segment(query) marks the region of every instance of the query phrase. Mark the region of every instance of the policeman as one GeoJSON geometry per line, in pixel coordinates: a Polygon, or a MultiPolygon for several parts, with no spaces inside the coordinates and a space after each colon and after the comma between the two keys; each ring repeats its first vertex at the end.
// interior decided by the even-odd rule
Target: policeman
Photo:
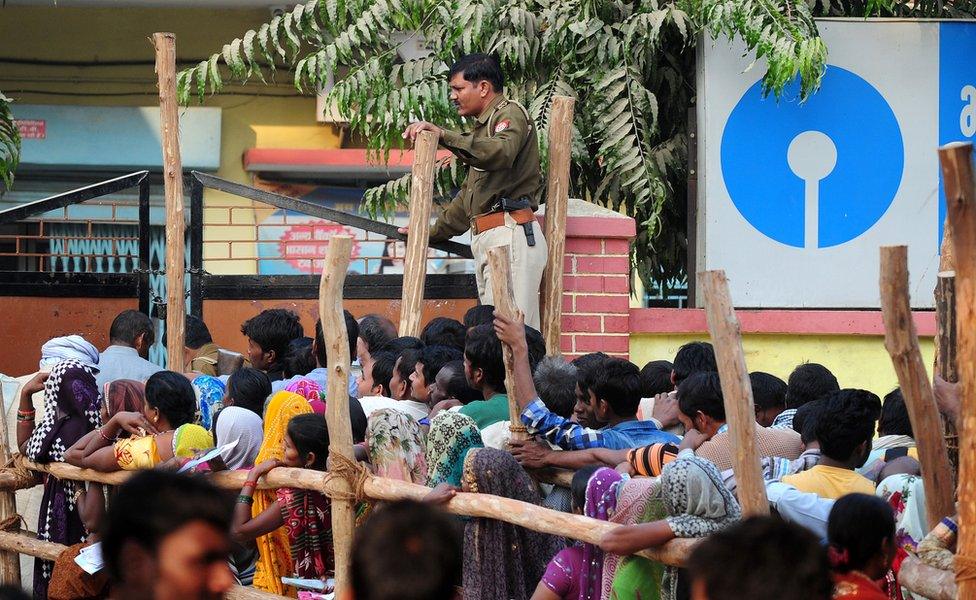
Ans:
{"type": "Polygon", "coordinates": [[[469,54],[457,61],[449,71],[450,98],[461,116],[476,118],[471,132],[448,131],[425,121],[411,123],[402,136],[414,140],[421,131],[431,131],[438,135],[439,143],[470,168],[457,196],[444,209],[430,230],[430,241],[443,241],[471,229],[475,272],[480,301],[484,304],[493,304],[492,289],[487,262],[487,249],[498,246],[509,246],[515,300],[518,307],[525,315],[525,323],[538,329],[540,324],[539,289],[547,257],[547,246],[534,215],[542,185],[536,130],[525,108],[503,96],[503,76],[497,58],[483,54],[469,54]]]}

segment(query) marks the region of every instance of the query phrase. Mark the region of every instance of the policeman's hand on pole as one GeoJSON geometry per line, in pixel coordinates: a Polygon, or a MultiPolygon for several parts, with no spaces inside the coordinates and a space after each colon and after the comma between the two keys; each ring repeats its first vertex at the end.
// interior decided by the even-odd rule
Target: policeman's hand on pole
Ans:
{"type": "Polygon", "coordinates": [[[404,131],[402,134],[402,138],[415,141],[418,134],[423,131],[431,131],[435,133],[439,140],[442,136],[443,130],[432,123],[425,121],[419,121],[410,124],[404,131]]]}

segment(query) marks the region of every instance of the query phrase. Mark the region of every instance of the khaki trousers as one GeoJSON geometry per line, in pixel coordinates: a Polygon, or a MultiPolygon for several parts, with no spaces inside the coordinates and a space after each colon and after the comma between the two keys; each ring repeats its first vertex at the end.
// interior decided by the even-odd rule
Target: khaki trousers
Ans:
{"type": "Polygon", "coordinates": [[[487,262],[487,250],[493,247],[509,246],[510,266],[513,282],[513,293],[516,305],[525,314],[525,324],[539,330],[541,321],[540,312],[540,286],[548,255],[547,245],[537,221],[532,221],[536,246],[528,246],[524,230],[510,215],[505,214],[505,226],[496,227],[472,237],[472,251],[475,263],[475,272],[480,302],[484,304],[494,305],[490,273],[487,262]]]}

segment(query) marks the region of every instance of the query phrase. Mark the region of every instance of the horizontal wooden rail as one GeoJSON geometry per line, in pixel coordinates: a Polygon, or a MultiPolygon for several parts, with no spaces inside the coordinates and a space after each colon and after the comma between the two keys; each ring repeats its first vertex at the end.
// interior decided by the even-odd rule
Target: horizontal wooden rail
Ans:
{"type": "MultiPolygon", "coordinates": [[[[443,507],[447,512],[463,516],[490,518],[510,523],[540,532],[597,544],[606,533],[622,525],[578,515],[556,511],[521,501],[484,494],[459,493],[443,507]]],[[[280,467],[259,480],[258,487],[262,489],[285,487],[315,490],[330,496],[346,491],[346,486],[334,480],[334,476],[326,472],[280,467]]],[[[410,500],[421,501],[431,490],[425,486],[392,479],[368,476],[363,485],[363,493],[367,499],[385,501],[410,500]]],[[[96,482],[118,486],[131,476],[132,472],[103,473],[62,463],[41,464],[24,462],[24,466],[31,470],[48,473],[60,479],[96,482]]],[[[671,566],[682,566],[698,540],[676,539],[660,547],[642,550],[637,555],[671,566]]],[[[206,475],[212,483],[224,489],[239,489],[245,481],[246,471],[223,471],[206,475]]],[[[17,486],[16,479],[11,473],[0,472],[0,490],[17,486]]]]}

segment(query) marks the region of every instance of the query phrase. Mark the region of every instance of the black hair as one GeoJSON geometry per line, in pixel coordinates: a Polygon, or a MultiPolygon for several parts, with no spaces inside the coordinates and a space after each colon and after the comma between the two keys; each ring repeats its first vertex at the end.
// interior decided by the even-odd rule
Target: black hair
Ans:
{"type": "Polygon", "coordinates": [[[358,600],[451,600],[455,598],[455,584],[461,579],[462,565],[462,539],[456,519],[440,510],[423,503],[408,500],[390,503],[374,512],[362,526],[356,528],[352,548],[350,574],[353,596],[358,600]]]}
{"type": "Polygon", "coordinates": [[[374,385],[380,385],[382,388],[381,395],[391,398],[390,383],[395,365],[398,357],[396,353],[385,351],[379,351],[371,355],[372,363],[371,377],[374,385]]]}
{"type": "Polygon", "coordinates": [[[673,364],[666,360],[656,360],[648,362],[641,370],[640,374],[642,390],[642,397],[648,398],[652,398],[659,394],[669,392],[675,388],[671,380],[671,374],[674,368],[673,364]]]}
{"type": "Polygon", "coordinates": [[[488,324],[493,324],[495,307],[492,305],[479,304],[467,310],[463,318],[463,323],[466,329],[470,329],[479,325],[488,324]]]}
{"type": "Polygon", "coordinates": [[[477,390],[471,387],[465,375],[464,370],[463,360],[455,360],[443,365],[441,372],[445,369],[449,369],[451,376],[448,382],[445,392],[449,398],[455,398],[463,404],[467,404],[473,401],[484,399],[482,394],[477,390]]]}
{"type": "Polygon", "coordinates": [[[816,427],[816,439],[820,443],[821,453],[834,460],[845,462],[851,459],[859,445],[871,442],[875,429],[875,422],[880,412],[880,399],[870,391],[855,389],[844,389],[829,394],[823,399],[824,406],[816,427]]]}
{"type": "Polygon", "coordinates": [[[185,336],[184,346],[195,350],[213,341],[210,331],[204,321],[192,315],[187,314],[185,317],[185,336]]]}
{"type": "Polygon", "coordinates": [[[203,522],[215,528],[221,535],[229,536],[233,506],[232,496],[216,487],[204,478],[188,476],[156,469],[138,472],[117,488],[105,516],[101,530],[102,551],[109,575],[116,582],[124,581],[123,575],[127,568],[127,559],[122,555],[126,542],[136,543],[154,555],[166,537],[190,523],[203,522]]]}
{"type": "Polygon", "coordinates": [[[362,406],[358,399],[349,395],[349,406],[350,422],[354,444],[364,443],[368,424],[368,419],[362,406]]]}
{"type": "MultiPolygon", "coordinates": [[[[359,334],[359,325],[353,316],[348,310],[344,310],[343,315],[345,323],[350,356],[351,361],[356,359],[357,341],[359,334]]],[[[326,343],[324,339],[324,333],[320,319],[318,319],[315,326],[316,344],[316,359],[319,365],[323,367],[328,366],[326,343]]]]}
{"type": "Polygon", "coordinates": [[[460,73],[465,81],[476,83],[484,80],[491,84],[494,92],[502,93],[504,85],[504,78],[499,61],[496,56],[480,53],[475,53],[461,56],[450,68],[448,75],[448,81],[460,73]]]}
{"type": "Polygon", "coordinates": [[[833,565],[835,570],[844,573],[853,570],[861,570],[880,552],[884,541],[893,539],[895,532],[895,519],[892,509],[886,501],[874,495],[851,493],[836,500],[829,514],[827,526],[827,536],[830,547],[845,554],[845,559],[838,561],[833,565]]]}
{"type": "Polygon", "coordinates": [[[121,343],[129,346],[133,346],[137,337],[145,333],[147,341],[151,344],[154,338],[154,333],[151,319],[146,315],[136,310],[125,310],[118,314],[111,324],[109,333],[110,343],[121,343]]]}
{"type": "Polygon", "coordinates": [[[587,490],[589,481],[593,474],[602,467],[598,465],[589,465],[578,469],[574,474],[571,481],[571,492],[573,508],[582,512],[585,510],[585,503],[587,490]]]}
{"type": "Polygon", "coordinates": [[[878,436],[891,435],[903,435],[913,437],[913,430],[906,404],[903,395],[898,387],[885,396],[878,424],[878,436]]]}
{"type": "Polygon", "coordinates": [[[426,384],[430,385],[434,383],[437,374],[444,365],[456,360],[461,359],[463,355],[461,351],[455,347],[443,345],[428,345],[421,350],[416,361],[423,365],[423,373],[426,384]]]}
{"type": "MultiPolygon", "coordinates": [[[[403,336],[394,338],[377,350],[389,351],[398,355],[407,350],[420,350],[424,347],[424,343],[418,338],[411,336],[403,336]]],[[[374,350],[375,349],[371,349],[371,355],[374,350]]]]}
{"type": "Polygon", "coordinates": [[[387,318],[377,314],[367,314],[360,319],[358,323],[358,337],[364,341],[371,354],[387,344],[396,337],[397,333],[394,324],[387,318]]]}
{"type": "Polygon", "coordinates": [[[826,405],[825,401],[821,400],[816,400],[805,404],[798,408],[794,414],[792,426],[795,431],[800,434],[802,443],[805,445],[817,440],[816,432],[819,421],[826,405]]]}
{"type": "Polygon", "coordinates": [[[696,372],[680,382],[677,387],[677,394],[679,409],[685,416],[692,418],[700,411],[707,416],[719,421],[725,421],[726,417],[723,397],[719,375],[715,372],[696,372]]]}
{"type": "Polygon", "coordinates": [[[272,385],[267,373],[252,367],[243,367],[230,374],[226,384],[228,397],[233,400],[233,405],[241,407],[251,411],[259,416],[263,416],[263,409],[265,401],[272,392],[272,385]]]}
{"type": "Polygon", "coordinates": [[[303,463],[309,454],[314,453],[315,459],[313,463],[309,468],[316,470],[325,470],[327,464],[329,449],[329,435],[326,420],[324,415],[313,413],[294,415],[287,424],[287,435],[298,452],[303,463]]]}
{"type": "Polygon", "coordinates": [[[611,357],[603,352],[594,352],[582,355],[573,360],[572,364],[577,367],[578,371],[581,372],[590,368],[597,367],[611,357]]]}
{"type": "Polygon", "coordinates": [[[567,419],[572,415],[576,401],[576,387],[579,376],[579,371],[575,365],[568,363],[561,357],[544,357],[538,365],[533,375],[533,381],[539,397],[551,412],[567,419]]]}
{"type": "Polygon", "coordinates": [[[290,378],[296,375],[306,375],[311,371],[316,368],[316,360],[312,353],[312,338],[306,337],[301,337],[290,341],[287,352],[281,361],[283,366],[283,372],[285,379],[290,378]]]}
{"type": "Polygon", "coordinates": [[[145,387],[146,402],[150,407],[158,409],[167,420],[173,429],[185,424],[193,423],[197,405],[196,396],[191,383],[183,374],[165,370],[154,373],[146,382],[145,387]]]}
{"type": "Polygon", "coordinates": [[[769,373],[756,371],[749,374],[750,381],[754,399],[754,403],[757,410],[764,410],[778,407],[785,409],[787,386],[786,382],[775,376],[769,373]]]}
{"type": "Polygon", "coordinates": [[[693,582],[701,582],[708,600],[774,599],[779,600],[830,600],[833,588],[828,562],[824,551],[817,538],[804,527],[769,516],[754,516],[710,535],[694,548],[685,565],[693,582]]]}
{"type": "Polygon", "coordinates": [[[402,381],[406,382],[409,390],[410,383],[409,380],[410,376],[414,371],[421,354],[421,350],[416,350],[408,349],[402,351],[398,357],[398,361],[395,365],[394,369],[402,381]]]}
{"type": "Polygon", "coordinates": [[[789,376],[786,403],[787,408],[795,409],[808,402],[819,399],[832,392],[836,392],[840,389],[837,379],[825,366],[815,363],[806,363],[797,366],[789,376]]]}
{"type": "Polygon", "coordinates": [[[428,346],[437,345],[449,346],[457,349],[463,352],[466,330],[463,324],[455,319],[444,317],[437,317],[428,322],[421,334],[420,338],[424,344],[428,346]]]}
{"type": "Polygon", "coordinates": [[[675,356],[673,366],[675,385],[697,372],[717,372],[718,368],[713,347],[709,342],[696,341],[687,343],[680,347],[675,356]]]}
{"type": "Polygon", "coordinates": [[[546,355],[546,350],[545,341],[540,331],[529,326],[525,326],[525,334],[527,345],[529,364],[530,362],[530,371],[534,373],[539,363],[546,355]]]}
{"type": "Polygon", "coordinates": [[[297,314],[290,310],[282,309],[269,309],[263,311],[256,316],[244,322],[241,327],[241,332],[259,346],[265,352],[275,351],[275,364],[280,363],[287,353],[290,341],[304,336],[304,332],[297,314]]]}
{"type": "Polygon", "coordinates": [[[464,355],[468,360],[472,369],[482,369],[484,382],[497,392],[501,393],[505,392],[505,385],[504,380],[505,376],[501,342],[495,333],[493,324],[482,324],[468,330],[466,337],[464,355]]]}
{"type": "Polygon", "coordinates": [[[599,368],[591,368],[579,371],[578,382],[580,389],[586,394],[592,392],[597,400],[605,400],[616,415],[620,417],[631,417],[636,415],[641,398],[641,385],[639,371],[636,365],[623,359],[612,357],[605,360],[599,368]]]}

